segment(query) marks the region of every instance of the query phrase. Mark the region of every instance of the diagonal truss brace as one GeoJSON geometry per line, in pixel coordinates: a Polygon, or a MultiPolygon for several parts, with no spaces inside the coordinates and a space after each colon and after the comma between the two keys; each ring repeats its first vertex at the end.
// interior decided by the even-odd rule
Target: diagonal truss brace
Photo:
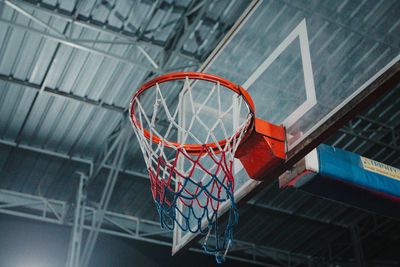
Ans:
{"type": "Polygon", "coordinates": [[[21,216],[23,213],[25,218],[40,220],[40,221],[58,224],[63,224],[65,220],[65,216],[67,209],[67,205],[65,202],[46,198],[39,196],[32,196],[27,194],[1,189],[0,190],[0,213],[16,216],[21,216]],[[17,209],[22,207],[26,209],[37,210],[37,212],[25,214],[25,212],[17,209]]]}
{"type": "MultiPolygon", "coordinates": [[[[18,1],[18,5],[28,7],[33,10],[48,14],[59,19],[84,28],[106,34],[115,38],[116,39],[121,39],[124,41],[111,41],[111,43],[118,44],[135,45],[142,48],[157,49],[163,49],[164,45],[156,42],[144,40],[139,39],[138,36],[134,36],[132,32],[128,32],[123,29],[117,29],[109,27],[107,24],[97,22],[95,23],[85,19],[79,18],[79,13],[74,16],[68,15],[62,10],[56,6],[57,7],[51,7],[45,4],[40,1],[36,3],[25,1],[18,1]]],[[[97,40],[69,39],[76,42],[81,43],[104,42],[101,40],[97,40]]],[[[192,61],[197,62],[197,58],[183,54],[178,55],[192,61]]],[[[106,44],[110,41],[105,41],[106,44]]],[[[16,2],[15,0],[12,2],[16,2]]]]}
{"type": "MultiPolygon", "coordinates": [[[[13,1],[5,0],[5,4],[35,22],[48,30],[54,34],[48,33],[10,21],[4,19],[0,19],[1,23],[37,34],[41,36],[72,47],[95,54],[103,56],[126,63],[132,65],[141,69],[148,70],[156,73],[160,73],[162,72],[157,64],[143,48],[137,45],[138,51],[143,54],[146,59],[150,62],[151,66],[145,66],[139,62],[136,62],[125,58],[115,54],[109,53],[105,51],[89,46],[77,42],[72,40],[67,36],[61,33],[56,29],[48,25],[44,22],[32,14],[28,11],[18,5],[13,1]]],[[[133,42],[132,45],[136,45],[133,42]]]]}
{"type": "MultiPolygon", "coordinates": [[[[88,266],[100,230],[103,223],[105,213],[107,209],[118,175],[121,168],[124,157],[130,140],[129,135],[130,126],[127,122],[121,131],[121,137],[116,140],[117,145],[114,147],[115,151],[115,158],[114,156],[112,167],[110,171],[100,200],[99,205],[96,211],[95,222],[94,220],[93,229],[89,233],[82,253],[82,257],[80,261],[80,266],[84,267],[88,266]]],[[[89,177],[89,182],[93,180],[94,176],[89,177]]],[[[98,173],[97,171],[92,174],[98,173]]]]}

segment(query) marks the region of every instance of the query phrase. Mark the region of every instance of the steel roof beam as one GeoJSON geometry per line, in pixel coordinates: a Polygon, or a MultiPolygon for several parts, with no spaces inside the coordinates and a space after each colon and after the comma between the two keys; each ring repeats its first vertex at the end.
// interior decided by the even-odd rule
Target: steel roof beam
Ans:
{"type": "Polygon", "coordinates": [[[381,122],[363,115],[359,115],[354,118],[357,119],[358,119],[369,122],[376,125],[381,126],[385,128],[392,129],[393,127],[394,126],[389,126],[388,124],[381,122]]]}
{"type": "MultiPolygon", "coordinates": [[[[101,101],[79,96],[54,89],[48,87],[44,87],[42,91],[56,96],[60,96],[65,98],[70,99],[87,104],[101,108],[123,113],[126,108],[118,106],[108,104],[101,101]]],[[[0,80],[6,82],[25,87],[26,88],[32,89],[40,92],[42,86],[35,84],[31,83],[27,81],[18,79],[12,76],[8,76],[0,73],[0,80]]]]}
{"type": "Polygon", "coordinates": [[[72,227],[72,231],[68,253],[66,267],[75,267],[79,266],[79,264],[83,234],[83,229],[85,217],[86,193],[86,185],[87,177],[80,173],[80,179],[77,193],[74,218],[72,227]]]}
{"type": "MultiPolygon", "coordinates": [[[[42,26],[55,34],[60,37],[60,38],[70,42],[70,45],[74,43],[76,48],[85,49],[89,48],[90,47],[83,46],[79,47],[79,43],[76,47],[77,42],[75,42],[71,41],[69,37],[62,33],[57,30],[33,15],[29,12],[25,10],[13,2],[9,0],[5,0],[5,3],[9,6],[30,19],[36,23],[42,26]]],[[[135,41],[131,43],[134,44],[139,50],[149,61],[153,67],[157,70],[160,69],[158,65],[146,51],[139,45],[135,41]]],[[[74,20],[72,20],[71,24],[74,24],[74,20]]],[[[135,62],[130,63],[136,65],[135,62]]],[[[112,55],[113,58],[116,55],[112,55]]],[[[136,66],[140,67],[140,64],[136,66]]],[[[71,34],[72,32],[72,27],[71,29],[71,34]]],[[[76,16],[73,17],[76,19],[76,16]]]]}
{"type": "MultiPolygon", "coordinates": [[[[382,217],[382,221],[378,224],[375,224],[374,227],[370,228],[368,228],[366,232],[361,232],[361,230],[358,234],[357,241],[357,243],[361,243],[363,240],[367,238],[371,235],[380,230],[382,230],[382,228],[391,222],[391,220],[385,217],[382,217]]],[[[352,248],[354,245],[355,244],[351,243],[347,245],[343,248],[343,249],[335,254],[330,260],[332,262],[336,259],[338,258],[352,248]]]]}
{"type": "MultiPolygon", "coordinates": [[[[312,216],[304,214],[298,213],[297,209],[293,210],[279,208],[271,204],[278,198],[279,198],[280,194],[276,195],[276,197],[268,200],[268,203],[262,203],[262,200],[268,195],[268,191],[266,191],[262,194],[260,194],[255,197],[251,200],[246,203],[248,204],[257,207],[269,210],[283,214],[285,214],[312,221],[319,222],[321,223],[339,227],[344,228],[348,228],[349,226],[343,223],[339,223],[335,222],[334,221],[335,218],[329,219],[323,219],[316,216],[312,216]]],[[[268,189],[274,186],[278,186],[277,184],[271,183],[265,190],[270,190],[268,189]]],[[[291,196],[292,198],[296,198],[296,194],[292,194],[291,196]]]]}
{"type": "MultiPolygon", "coordinates": [[[[28,81],[19,79],[12,76],[8,76],[0,73],[0,80],[14,85],[20,86],[40,92],[41,91],[48,93],[55,96],[64,98],[69,99],[94,106],[100,108],[115,111],[123,114],[127,112],[127,107],[118,106],[105,103],[103,100],[96,100],[85,97],[83,97],[69,93],[68,93],[44,86],[32,83],[28,81]]],[[[168,125],[165,120],[157,119],[160,124],[168,125]]]]}
{"type": "Polygon", "coordinates": [[[165,55],[165,61],[162,67],[168,71],[169,71],[170,65],[172,59],[179,55],[182,48],[187,40],[200,24],[206,12],[209,5],[209,0],[201,1],[191,9],[187,10],[183,16],[180,22],[177,26],[175,30],[176,30],[176,34],[171,38],[172,46],[171,50],[167,51],[165,55]],[[188,15],[189,16],[196,12],[198,12],[193,19],[193,22],[189,25],[188,15]]]}
{"type": "MultiPolygon", "coordinates": [[[[137,36],[134,36],[135,33],[129,32],[123,29],[118,29],[114,27],[110,27],[108,24],[99,22],[98,21],[94,22],[90,18],[86,19],[77,14],[77,16],[73,17],[67,14],[62,10],[56,7],[51,7],[47,5],[40,2],[34,4],[30,2],[24,1],[18,1],[18,4],[21,5],[26,6],[34,10],[40,11],[62,20],[63,20],[88,29],[100,32],[105,33],[114,37],[126,40],[130,42],[130,44],[138,44],[142,47],[148,47],[152,49],[156,48],[158,49],[165,48],[163,44],[154,40],[148,40],[144,38],[139,40],[137,36]]],[[[183,55],[194,61],[198,61],[195,56],[183,55]]],[[[183,7],[178,6],[174,5],[174,9],[179,10],[183,10],[183,7]]],[[[163,8],[164,4],[159,7],[163,8]]]]}
{"type": "Polygon", "coordinates": [[[266,204],[253,202],[254,201],[250,201],[247,203],[253,206],[272,211],[287,215],[294,216],[303,219],[320,223],[328,225],[336,226],[342,228],[348,228],[349,226],[344,224],[335,222],[317,217],[307,215],[284,209],[283,209],[266,204]]]}
{"type": "Polygon", "coordinates": [[[397,147],[393,145],[387,144],[381,141],[363,135],[359,132],[357,130],[357,132],[352,129],[344,128],[340,128],[339,131],[346,134],[362,139],[363,139],[371,143],[378,144],[376,145],[382,146],[395,151],[400,152],[400,147],[397,147]]]}
{"type": "Polygon", "coordinates": [[[130,65],[133,65],[138,68],[154,72],[155,73],[162,73],[162,70],[156,68],[152,66],[145,66],[141,63],[130,60],[115,54],[109,53],[105,51],[92,47],[84,45],[56,35],[47,33],[39,30],[9,21],[4,19],[0,19],[0,22],[7,25],[27,31],[32,33],[37,34],[43,37],[72,47],[78,49],[95,54],[126,63],[130,65]]]}
{"type": "MultiPolygon", "coordinates": [[[[383,116],[389,112],[392,106],[396,106],[399,99],[396,96],[396,91],[400,88],[397,84],[396,86],[381,98],[375,106],[371,107],[365,115],[358,115],[350,121],[347,125],[350,132],[352,128],[353,129],[363,121],[369,123],[360,130],[366,129],[369,130],[374,124],[379,129],[383,128],[386,129],[391,129],[393,134],[395,132],[393,127],[379,121],[378,120],[383,116]],[[385,101],[392,98],[397,100],[391,105],[385,106],[384,110],[379,112],[379,115],[374,119],[367,117],[370,115],[377,109],[382,106],[385,101]]],[[[353,149],[353,152],[362,155],[367,151],[373,147],[374,143],[369,142],[369,139],[377,140],[376,132],[374,132],[368,136],[368,140],[364,139],[364,141],[361,141],[355,149],[353,149]]],[[[343,139],[347,136],[344,132],[333,144],[335,147],[343,139]]],[[[354,135],[353,134],[353,138],[346,144],[344,148],[348,146],[356,140],[358,136],[354,135]]]]}
{"type": "MultiPolygon", "coordinates": [[[[90,171],[88,179],[88,183],[89,185],[100,172],[104,165],[111,156],[113,152],[114,152],[118,144],[121,142],[121,138],[123,137],[123,132],[124,126],[122,126],[119,130],[117,135],[112,141],[112,142],[108,141],[105,145],[105,148],[103,152],[99,155],[95,157],[95,158],[99,159],[94,161],[95,162],[92,169],[90,171]]],[[[123,120],[121,120],[122,124],[123,120]]],[[[118,125],[117,128],[119,128],[118,125]]]]}
{"type": "MultiPolygon", "coordinates": [[[[90,159],[69,155],[58,152],[40,148],[25,144],[18,144],[15,142],[3,139],[0,139],[0,144],[15,147],[26,150],[51,156],[52,156],[63,159],[70,160],[91,166],[93,166],[94,162],[90,159]]],[[[123,169],[119,171],[125,174],[134,176],[135,177],[149,179],[148,175],[135,171],[123,169]]],[[[110,170],[112,167],[108,164],[103,164],[102,167],[103,168],[110,170]]]]}

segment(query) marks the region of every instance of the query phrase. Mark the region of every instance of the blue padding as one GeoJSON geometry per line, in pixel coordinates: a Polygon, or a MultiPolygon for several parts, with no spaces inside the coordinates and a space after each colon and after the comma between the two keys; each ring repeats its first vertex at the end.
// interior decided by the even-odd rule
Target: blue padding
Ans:
{"type": "Polygon", "coordinates": [[[320,145],[318,148],[319,168],[319,173],[325,176],[335,178],[354,185],[395,197],[400,197],[400,180],[396,177],[400,177],[400,170],[378,162],[361,157],[359,155],[325,145],[320,145]]]}
{"type": "MultiPolygon", "coordinates": [[[[353,153],[323,145],[317,148],[318,154],[318,158],[319,172],[306,170],[288,184],[302,190],[332,200],[334,200],[394,218],[400,219],[400,180],[397,179],[399,170],[372,160],[366,159],[353,153]]],[[[309,166],[317,170],[317,166],[309,166]]]]}

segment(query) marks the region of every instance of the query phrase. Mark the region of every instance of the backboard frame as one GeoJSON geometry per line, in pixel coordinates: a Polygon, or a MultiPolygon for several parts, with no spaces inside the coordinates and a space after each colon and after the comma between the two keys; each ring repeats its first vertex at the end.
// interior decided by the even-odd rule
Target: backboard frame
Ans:
{"type": "MultiPolygon", "coordinates": [[[[264,174],[263,181],[261,182],[251,180],[246,183],[245,186],[235,193],[235,197],[239,206],[244,204],[264,188],[287,171],[296,163],[303,158],[316,147],[365,108],[382,96],[400,82],[400,54],[391,61],[368,80],[328,114],[317,123],[300,139],[295,141],[288,152],[286,161],[281,165],[264,174]]],[[[254,0],[249,6],[228,33],[218,45],[199,69],[198,72],[207,72],[208,67],[211,65],[219,54],[227,45],[241,27],[253,13],[262,1],[254,0]]],[[[179,245],[175,240],[172,250],[173,255],[184,251],[202,238],[202,236],[193,234],[184,238],[179,245]]],[[[290,175],[284,175],[279,181],[280,186],[285,185],[288,181],[290,175]]],[[[302,32],[300,23],[297,29],[292,31],[293,34],[302,32]]],[[[286,43],[290,41],[293,36],[288,36],[286,43]]],[[[299,34],[300,44],[304,43],[299,34]]],[[[309,77],[309,74],[304,73],[304,75],[309,77]]],[[[225,214],[225,209],[220,211],[225,214]]],[[[313,97],[310,96],[311,102],[313,97]]]]}

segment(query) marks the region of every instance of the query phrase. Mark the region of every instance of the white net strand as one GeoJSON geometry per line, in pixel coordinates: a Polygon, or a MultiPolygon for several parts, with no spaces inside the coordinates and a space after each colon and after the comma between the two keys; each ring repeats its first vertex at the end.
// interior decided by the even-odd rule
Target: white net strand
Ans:
{"type": "MultiPolygon", "coordinates": [[[[196,106],[194,101],[193,100],[192,92],[189,81],[187,84],[189,85],[189,90],[187,90],[189,97],[190,103],[192,108],[192,112],[193,116],[191,120],[188,128],[185,132],[182,142],[182,143],[186,143],[187,139],[189,135],[194,138],[197,143],[197,144],[201,145],[207,143],[207,139],[202,142],[191,133],[192,128],[194,124],[195,120],[197,120],[201,122],[200,118],[198,116],[199,114],[203,109],[206,104],[209,100],[213,92],[214,92],[215,86],[213,88],[208,95],[201,105],[197,110],[196,112],[195,108],[196,106]]],[[[204,128],[204,125],[206,129],[208,128],[203,122],[202,124],[204,128]]],[[[185,78],[188,79],[188,77],[185,78]]]]}

